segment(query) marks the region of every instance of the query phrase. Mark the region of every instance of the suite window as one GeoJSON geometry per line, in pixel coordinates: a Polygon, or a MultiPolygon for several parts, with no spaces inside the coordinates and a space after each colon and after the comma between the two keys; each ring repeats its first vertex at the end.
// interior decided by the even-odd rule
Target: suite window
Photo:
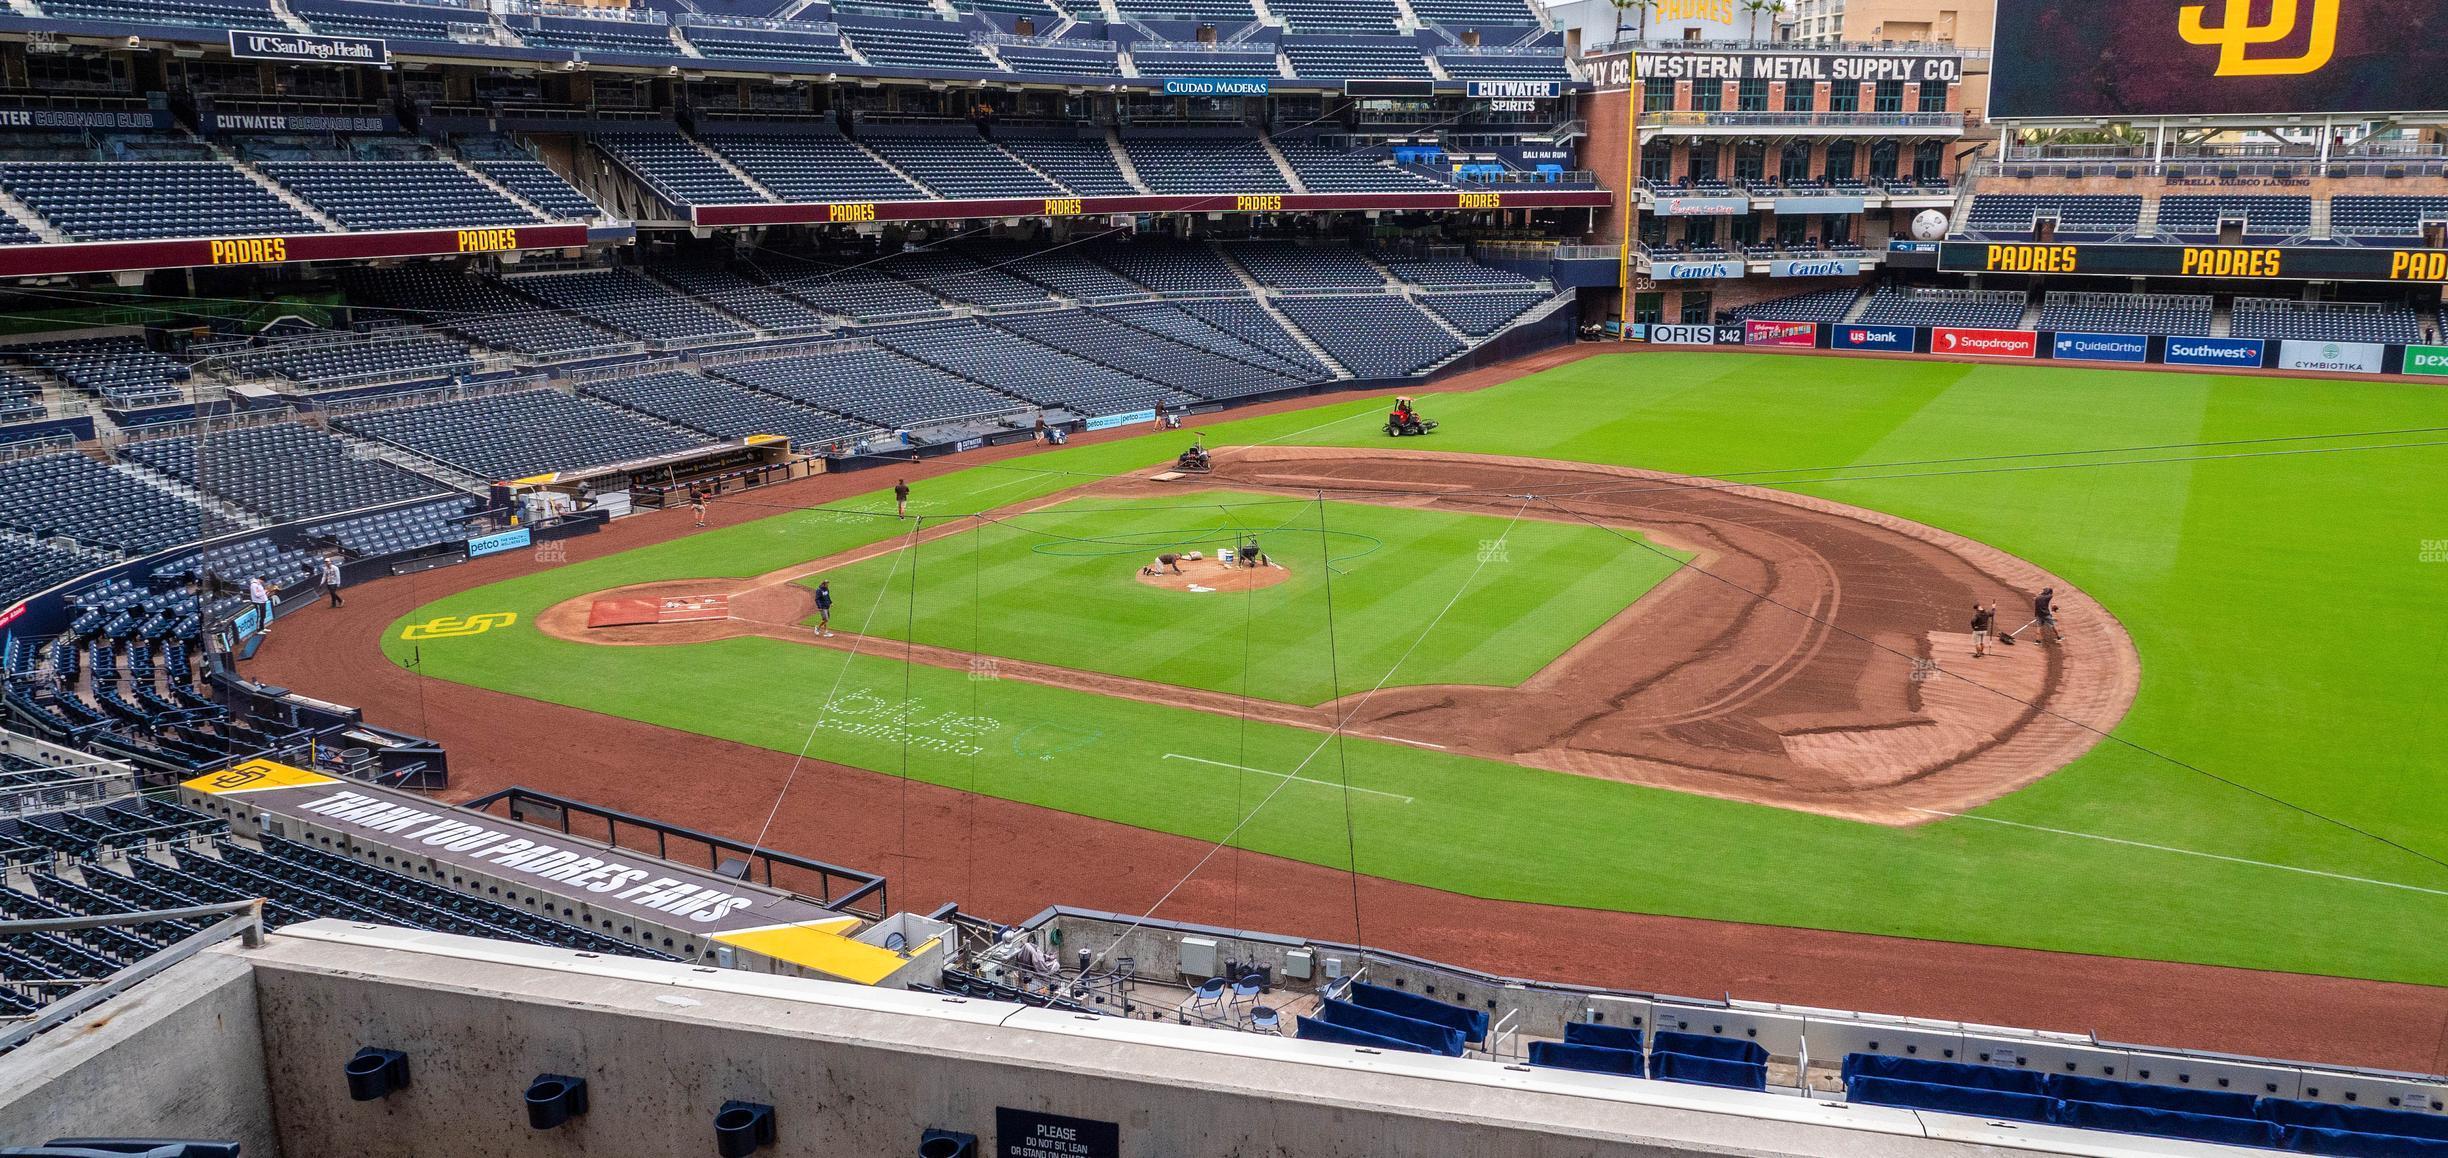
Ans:
{"type": "Polygon", "coordinates": [[[1813,82],[1803,81],[1789,81],[1785,90],[1783,105],[1784,111],[1791,113],[1807,113],[1815,111],[1816,97],[1816,87],[1813,82]]]}
{"type": "Polygon", "coordinates": [[[1943,113],[1947,111],[1949,95],[1949,86],[1943,83],[1929,82],[1921,85],[1918,94],[1917,110],[1924,113],[1943,113]]]}
{"type": "Polygon", "coordinates": [[[1668,78],[1651,78],[1643,82],[1643,109],[1647,112],[1671,111],[1675,102],[1675,80],[1668,78]]]}
{"type": "Polygon", "coordinates": [[[1746,112],[1768,112],[1768,82],[1764,79],[1744,79],[1739,82],[1738,95],[1738,110],[1746,112]]]}
{"type": "Polygon", "coordinates": [[[1831,86],[1830,111],[1845,113],[1855,113],[1859,111],[1860,90],[1858,84],[1846,83],[1838,83],[1831,86]]]}
{"type": "Polygon", "coordinates": [[[1874,108],[1876,112],[1891,113],[1903,111],[1903,82],[1899,80],[1881,80],[1876,83],[1874,98],[1874,108]]]}
{"type": "Polygon", "coordinates": [[[1780,179],[1789,184],[1805,181],[1810,178],[1811,146],[1808,141],[1794,141],[1786,144],[1780,151],[1779,168],[1780,179]]]}

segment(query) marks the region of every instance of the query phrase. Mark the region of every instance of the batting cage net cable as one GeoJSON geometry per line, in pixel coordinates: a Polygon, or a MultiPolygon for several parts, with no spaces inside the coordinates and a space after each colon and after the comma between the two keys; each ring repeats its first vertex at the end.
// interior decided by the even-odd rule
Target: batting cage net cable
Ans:
{"type": "MultiPolygon", "coordinates": [[[[1225,837],[1217,842],[1143,913],[1122,930],[1090,960],[1092,965],[1112,952],[1203,871],[1207,864],[1280,795],[1325,749],[1341,735],[1459,603],[1488,564],[1491,554],[1483,552],[1476,565],[1397,659],[1349,711],[1335,718],[1328,732],[1290,772],[1276,773],[1278,781],[1257,805],[1241,816],[1225,837]]],[[[1521,504],[1507,524],[1506,537],[1538,498],[1523,494],[1521,504]]],[[[1322,493],[1316,501],[1323,503],[1322,493]]]]}

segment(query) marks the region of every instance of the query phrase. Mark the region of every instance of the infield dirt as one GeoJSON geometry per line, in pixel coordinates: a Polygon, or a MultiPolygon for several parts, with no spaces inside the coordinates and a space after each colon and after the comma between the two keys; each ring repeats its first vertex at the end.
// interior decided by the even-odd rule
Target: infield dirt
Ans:
{"type": "MultiPolygon", "coordinates": [[[[1619,528],[1693,555],[1695,559],[1518,687],[1467,685],[1393,686],[1307,708],[1119,676],[1001,658],[998,677],[1313,729],[1400,740],[1472,756],[1891,825],[1931,823],[2031,783],[2084,754],[2121,720],[2139,688],[2139,657],[2121,624],[2065,581],[1995,548],[1892,516],[1785,492],[1618,467],[1435,452],[1266,447],[1219,449],[1214,480],[1245,491],[1330,495],[1334,500],[1619,528]],[[2063,645],[2000,647],[1975,660],[1967,625],[1976,602],[1999,602],[2007,623],[2043,587],[2054,587],[2065,628],[2063,645]]],[[[803,626],[814,606],[800,580],[964,530],[951,521],[750,579],[653,583],[582,595],[546,610],[537,627],[556,638],[606,645],[674,645],[750,634],[851,651],[875,645],[844,630],[820,639],[803,626]],[[730,620],[588,628],[590,609],[600,600],[729,595],[730,620]]],[[[987,512],[998,518],[1083,497],[1160,497],[1179,488],[1152,470],[987,512]]],[[[967,652],[894,641],[895,656],[960,670],[976,659],[967,652]]],[[[1465,597],[1433,629],[1472,631],[1465,597]]]]}

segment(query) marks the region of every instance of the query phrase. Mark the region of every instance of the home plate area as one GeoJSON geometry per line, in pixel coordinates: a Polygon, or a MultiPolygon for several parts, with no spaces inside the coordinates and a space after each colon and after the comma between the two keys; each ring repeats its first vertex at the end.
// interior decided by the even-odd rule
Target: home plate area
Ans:
{"type": "Polygon", "coordinates": [[[590,629],[624,626],[685,623],[722,620],[730,618],[730,596],[726,594],[709,594],[688,597],[607,599],[593,602],[587,623],[590,629]]]}
{"type": "Polygon", "coordinates": [[[1182,557],[1170,567],[1154,559],[1139,565],[1137,582],[1162,589],[1198,594],[1244,591],[1273,586],[1288,580],[1289,571],[1271,561],[1252,566],[1226,564],[1213,555],[1199,558],[1182,557]]]}

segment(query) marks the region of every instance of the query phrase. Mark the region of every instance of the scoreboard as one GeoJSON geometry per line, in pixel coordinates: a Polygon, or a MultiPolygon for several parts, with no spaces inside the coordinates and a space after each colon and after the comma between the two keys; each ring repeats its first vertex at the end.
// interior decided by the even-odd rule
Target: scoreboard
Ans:
{"type": "Polygon", "coordinates": [[[1948,272],[2272,280],[2448,283],[2448,249],[2375,247],[2201,246],[2159,244],[1999,243],[1949,241],[1940,247],[1939,268],[1948,272]]]}

